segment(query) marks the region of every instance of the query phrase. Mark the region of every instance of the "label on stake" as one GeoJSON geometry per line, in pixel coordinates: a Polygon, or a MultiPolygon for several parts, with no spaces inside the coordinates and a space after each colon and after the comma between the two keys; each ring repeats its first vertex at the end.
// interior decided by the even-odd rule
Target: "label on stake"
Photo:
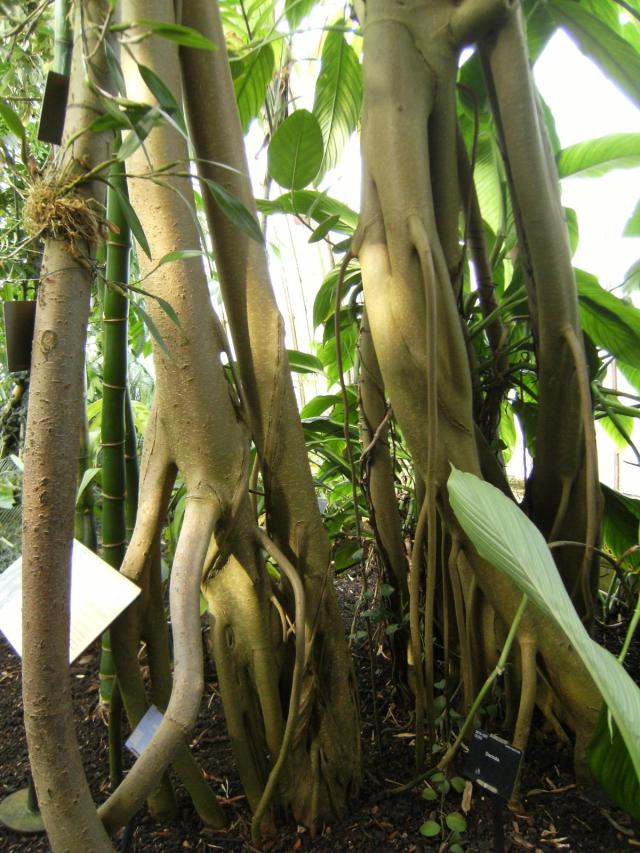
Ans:
{"type": "Polygon", "coordinates": [[[47,75],[41,111],[37,137],[39,141],[57,145],[61,144],[67,105],[69,86],[69,76],[50,70],[47,75]]]}
{"type": "Polygon", "coordinates": [[[164,716],[155,705],[151,705],[125,743],[125,747],[137,758],[145,750],[160,724],[164,716]]]}
{"type": "Polygon", "coordinates": [[[469,751],[465,759],[463,770],[465,776],[491,792],[508,801],[512,797],[517,781],[520,769],[522,757],[522,752],[503,739],[495,735],[490,735],[480,730],[475,730],[469,751]]]}

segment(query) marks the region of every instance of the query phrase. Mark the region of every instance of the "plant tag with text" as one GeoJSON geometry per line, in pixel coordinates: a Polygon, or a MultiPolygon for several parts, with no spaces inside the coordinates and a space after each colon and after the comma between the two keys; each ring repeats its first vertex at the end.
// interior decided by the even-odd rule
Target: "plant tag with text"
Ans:
{"type": "Polygon", "coordinates": [[[125,746],[134,756],[139,757],[141,753],[145,750],[159,726],[164,716],[155,705],[151,705],[125,743],[125,746]]]}
{"type": "Polygon", "coordinates": [[[522,757],[522,752],[511,745],[506,741],[495,735],[476,730],[465,760],[463,771],[465,776],[505,800],[511,799],[519,774],[522,757]]]}

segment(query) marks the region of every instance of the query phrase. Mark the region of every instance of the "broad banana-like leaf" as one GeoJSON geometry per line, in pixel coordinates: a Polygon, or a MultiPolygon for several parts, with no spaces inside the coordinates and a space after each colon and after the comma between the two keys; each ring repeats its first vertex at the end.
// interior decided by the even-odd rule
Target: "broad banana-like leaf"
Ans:
{"type": "Polygon", "coordinates": [[[285,0],[285,12],[287,20],[290,26],[291,30],[297,29],[302,20],[308,15],[316,3],[316,0],[285,0]]]}
{"type": "Polygon", "coordinates": [[[640,817],[640,690],[617,659],[591,639],[580,619],[563,584],[550,551],[542,535],[516,504],[494,487],[471,474],[453,469],[448,482],[449,499],[459,523],[481,556],[512,579],[519,589],[528,596],[541,612],[556,623],[565,634],[589,671],[615,722],[624,750],[608,734],[597,728],[589,755],[592,771],[611,799],[635,817],[640,817]],[[602,746],[605,735],[610,737],[608,749],[602,746]],[[615,754],[614,759],[608,755],[609,749],[615,754]]]}
{"type": "Polygon", "coordinates": [[[640,56],[633,46],[605,23],[573,0],[548,0],[546,7],[556,24],[566,29],[576,42],[580,50],[599,65],[603,72],[618,85],[636,105],[640,105],[640,56]]]}
{"type": "Polygon", "coordinates": [[[362,70],[357,56],[354,50],[347,42],[343,33],[335,31],[329,31],[326,36],[322,52],[320,73],[316,83],[313,110],[322,131],[324,146],[324,155],[317,181],[339,162],[341,154],[356,126],[359,118],[363,95],[362,84],[362,70]]]}
{"type": "Polygon", "coordinates": [[[618,133],[574,144],[560,151],[557,161],[560,178],[571,176],[592,177],[599,177],[614,169],[621,168],[632,168],[640,164],[640,133],[618,133]]]}
{"type": "Polygon", "coordinates": [[[241,61],[241,72],[234,77],[234,87],[243,133],[247,132],[251,122],[257,115],[264,102],[268,86],[272,78],[275,62],[274,52],[270,43],[264,43],[256,48],[241,61]]]}
{"type": "Polygon", "coordinates": [[[638,364],[638,353],[640,353],[640,309],[635,308],[630,302],[620,299],[602,287],[594,276],[576,268],[575,272],[578,291],[581,324],[584,331],[598,347],[605,349],[620,361],[633,366],[638,364]]]}

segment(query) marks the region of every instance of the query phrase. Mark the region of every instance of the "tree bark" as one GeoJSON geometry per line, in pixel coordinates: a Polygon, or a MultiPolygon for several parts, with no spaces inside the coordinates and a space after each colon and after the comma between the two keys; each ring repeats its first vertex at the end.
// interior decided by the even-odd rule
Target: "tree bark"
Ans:
{"type": "MultiPolygon", "coordinates": [[[[69,676],[70,564],[76,485],[76,466],[84,402],[84,353],[95,247],[70,235],[65,239],[46,239],[34,339],[26,447],[23,507],[23,690],[25,721],[31,766],[41,812],[54,851],[77,853],[113,850],[97,815],[89,792],[74,732],[69,676]]],[[[53,175],[65,180],[109,158],[108,135],[80,134],[100,112],[100,101],[88,84],[90,78],[105,88],[105,55],[98,36],[109,4],[92,0],[77,7],[70,91],[63,145],[53,165],[53,175]]],[[[104,195],[103,185],[94,180],[77,188],[77,194],[86,204],[91,197],[99,204],[104,195]]]]}

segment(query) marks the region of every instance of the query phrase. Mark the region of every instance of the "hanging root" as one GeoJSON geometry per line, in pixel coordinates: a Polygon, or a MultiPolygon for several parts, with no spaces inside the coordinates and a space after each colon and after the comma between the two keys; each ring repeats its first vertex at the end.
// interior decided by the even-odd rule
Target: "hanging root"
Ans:
{"type": "MultiPolygon", "coordinates": [[[[433,626],[437,564],[436,498],[437,488],[438,396],[438,383],[437,292],[437,280],[428,236],[424,225],[418,216],[412,214],[409,218],[409,232],[420,263],[424,291],[426,326],[426,363],[425,367],[427,398],[427,465],[425,481],[425,500],[427,507],[427,564],[424,627],[424,676],[428,739],[432,744],[434,736],[433,703],[434,699],[433,626]]],[[[419,659],[415,665],[423,665],[419,659]]]]}
{"type": "Polygon", "coordinates": [[[108,832],[112,833],[128,822],[156,786],[194,724],[203,688],[203,667],[200,628],[199,602],[201,567],[204,560],[206,545],[218,515],[217,506],[211,501],[188,495],[182,530],[179,539],[170,582],[170,601],[173,629],[175,669],[175,680],[169,703],[159,727],[145,750],[140,756],[123,782],[100,808],[99,813],[108,832]]]}
{"type": "MultiPolygon", "coordinates": [[[[518,638],[518,643],[520,651],[521,671],[520,700],[513,741],[513,745],[524,753],[529,739],[533,714],[535,708],[537,692],[537,670],[536,666],[537,648],[534,637],[525,629],[518,638]]],[[[513,802],[517,803],[519,799],[519,786],[513,794],[513,802]]]]}
{"type": "Polygon", "coordinates": [[[416,528],[410,563],[409,588],[409,603],[411,651],[413,659],[413,664],[416,724],[416,765],[418,769],[424,764],[424,721],[427,702],[424,680],[424,671],[422,665],[422,654],[420,638],[420,613],[419,609],[420,587],[420,572],[422,561],[422,550],[429,508],[428,503],[428,494],[423,501],[416,528]]]}
{"type": "Polygon", "coordinates": [[[583,426],[586,460],[585,464],[586,492],[586,505],[587,519],[585,537],[585,550],[580,575],[580,584],[585,607],[585,615],[589,620],[593,615],[593,592],[590,586],[591,574],[590,567],[593,557],[592,550],[596,543],[598,518],[597,503],[597,480],[596,465],[597,453],[591,408],[591,399],[587,369],[580,344],[574,328],[568,328],[565,332],[565,339],[571,351],[577,375],[583,426]]]}
{"type": "Polygon", "coordinates": [[[256,536],[259,543],[277,563],[293,589],[295,605],[295,630],[296,636],[295,657],[286,727],[276,762],[272,769],[262,795],[253,816],[251,828],[252,839],[256,844],[260,839],[262,821],[273,795],[290,748],[297,722],[303,673],[305,664],[305,594],[302,582],[295,568],[264,531],[258,528],[256,536]]]}

